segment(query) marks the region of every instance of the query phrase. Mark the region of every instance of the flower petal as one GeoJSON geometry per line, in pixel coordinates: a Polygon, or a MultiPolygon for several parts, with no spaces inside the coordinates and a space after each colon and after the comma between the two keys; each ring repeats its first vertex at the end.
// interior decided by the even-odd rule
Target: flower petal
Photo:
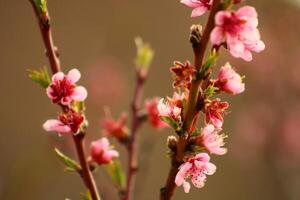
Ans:
{"type": "Polygon", "coordinates": [[[193,10],[191,16],[192,17],[196,17],[201,16],[208,10],[207,7],[204,6],[200,6],[194,9],[193,10]]]}
{"type": "Polygon", "coordinates": [[[67,76],[68,80],[72,83],[75,83],[80,79],[81,75],[81,74],[78,69],[74,68],[76,69],[73,69],[69,71],[67,76]]]}
{"type": "Polygon", "coordinates": [[[211,42],[216,45],[220,45],[222,42],[224,35],[222,28],[218,27],[215,27],[212,32],[210,36],[211,42]]]}
{"type": "Polygon", "coordinates": [[[71,131],[70,127],[64,124],[60,121],[55,119],[50,119],[52,120],[47,120],[43,125],[44,130],[48,131],[49,132],[53,131],[56,132],[63,134],[66,133],[70,133],[71,131]]]}
{"type": "Polygon", "coordinates": [[[72,95],[72,99],[76,101],[84,101],[87,97],[87,91],[84,87],[80,86],[79,86],[75,87],[75,88],[72,95]]]}

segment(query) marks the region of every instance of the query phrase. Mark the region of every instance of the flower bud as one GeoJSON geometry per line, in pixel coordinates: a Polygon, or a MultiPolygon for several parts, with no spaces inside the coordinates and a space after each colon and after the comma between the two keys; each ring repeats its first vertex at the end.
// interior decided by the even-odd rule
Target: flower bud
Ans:
{"type": "Polygon", "coordinates": [[[176,150],[177,146],[177,138],[174,136],[168,136],[167,140],[167,144],[168,148],[172,150],[176,150]]]}

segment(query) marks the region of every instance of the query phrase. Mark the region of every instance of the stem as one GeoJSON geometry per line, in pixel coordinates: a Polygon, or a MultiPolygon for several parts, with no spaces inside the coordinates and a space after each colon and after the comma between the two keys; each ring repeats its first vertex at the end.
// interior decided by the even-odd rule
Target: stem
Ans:
{"type": "Polygon", "coordinates": [[[49,60],[50,66],[53,73],[53,74],[59,71],[61,71],[60,62],[57,49],[56,48],[54,45],[51,28],[50,27],[50,19],[49,14],[48,12],[44,13],[40,13],[36,5],[35,4],[34,0],[29,0],[32,6],[38,21],[39,27],[46,50],[46,54],[49,60]]]}
{"type": "Polygon", "coordinates": [[[127,178],[127,182],[124,196],[121,200],[131,200],[133,196],[135,184],[136,176],[137,168],[138,170],[137,163],[138,152],[137,149],[137,142],[138,130],[142,122],[140,118],[139,113],[141,106],[142,95],[142,91],[145,80],[146,75],[144,69],[138,69],[136,82],[133,100],[132,105],[132,115],[131,136],[127,147],[128,155],[128,163],[127,178]]]}
{"type": "MultiPolygon", "coordinates": [[[[29,0],[32,6],[38,21],[39,27],[44,43],[47,53],[47,57],[48,57],[52,73],[53,74],[57,73],[57,72],[61,71],[60,62],[57,51],[54,45],[50,25],[50,20],[48,12],[44,13],[40,13],[40,12],[35,4],[34,0],[29,0]]],[[[75,145],[77,154],[80,162],[81,168],[81,176],[92,197],[93,200],[101,200],[95,182],[94,178],[91,172],[85,156],[84,149],[84,134],[82,133],[77,135],[73,135],[75,145]]],[[[62,105],[62,109],[64,112],[64,108],[62,105]]]]}
{"type": "Polygon", "coordinates": [[[73,139],[75,144],[76,150],[79,160],[81,167],[81,175],[84,182],[86,186],[89,190],[92,198],[94,200],[100,200],[100,197],[98,192],[97,189],[95,181],[91,171],[90,170],[88,163],[86,160],[86,158],[84,150],[84,133],[80,133],[77,135],[73,135],[73,139]]]}
{"type": "MultiPolygon", "coordinates": [[[[189,133],[179,137],[177,145],[177,149],[172,157],[171,161],[171,165],[165,186],[161,190],[160,196],[160,200],[170,200],[172,197],[176,188],[175,179],[178,172],[178,168],[183,161],[184,157],[185,150],[187,145],[190,134],[190,130],[192,129],[191,125],[197,123],[193,121],[195,117],[201,108],[197,108],[198,98],[199,100],[199,93],[203,90],[200,90],[200,86],[203,81],[204,77],[196,75],[192,82],[191,88],[189,94],[189,99],[188,104],[187,113],[184,118],[183,128],[184,132],[189,133]]],[[[214,0],[213,2],[212,9],[209,16],[205,29],[200,41],[197,45],[193,46],[194,54],[194,64],[198,75],[201,70],[203,63],[211,32],[215,25],[214,19],[217,12],[220,10],[221,0],[214,0]]]]}

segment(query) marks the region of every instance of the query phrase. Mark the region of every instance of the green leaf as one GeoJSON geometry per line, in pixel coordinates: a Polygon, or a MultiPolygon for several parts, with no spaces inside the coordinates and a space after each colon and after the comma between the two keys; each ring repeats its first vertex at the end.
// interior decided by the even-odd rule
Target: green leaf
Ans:
{"type": "Polygon", "coordinates": [[[163,116],[165,117],[160,117],[161,120],[168,124],[173,128],[176,130],[177,130],[179,126],[178,123],[171,118],[169,117],[167,117],[163,116]]]}
{"type": "Polygon", "coordinates": [[[126,178],[121,166],[121,165],[119,161],[115,161],[107,165],[106,166],[106,170],[108,174],[111,178],[114,184],[119,188],[124,188],[126,180],[126,178]]]}
{"type": "Polygon", "coordinates": [[[209,86],[205,91],[205,95],[206,97],[210,97],[215,94],[218,89],[217,87],[209,86]]]}
{"type": "Polygon", "coordinates": [[[91,195],[89,191],[88,191],[85,193],[81,194],[82,198],[82,200],[92,200],[92,199],[91,195]]]}
{"type": "Polygon", "coordinates": [[[205,75],[207,71],[213,66],[214,66],[217,60],[218,56],[218,54],[215,49],[210,53],[210,54],[208,58],[204,64],[202,68],[203,68],[204,73],[205,75]]]}
{"type": "Polygon", "coordinates": [[[149,68],[150,65],[152,61],[154,56],[154,52],[148,43],[144,43],[142,39],[140,37],[136,37],[138,38],[135,38],[135,42],[137,49],[137,55],[135,61],[136,66],[138,67],[145,68],[149,68]]]}
{"type": "Polygon", "coordinates": [[[63,163],[66,165],[66,169],[64,170],[71,172],[76,172],[80,171],[81,167],[80,166],[77,162],[65,155],[59,150],[56,148],[55,147],[55,152],[63,163]]]}
{"type": "Polygon", "coordinates": [[[36,6],[39,10],[39,12],[44,13],[48,12],[47,11],[47,4],[46,0],[34,0],[34,2],[36,6]]]}
{"type": "Polygon", "coordinates": [[[50,79],[48,72],[45,66],[44,68],[42,68],[38,70],[26,70],[28,71],[28,75],[31,80],[37,83],[43,87],[43,88],[47,88],[51,82],[50,79]]]}

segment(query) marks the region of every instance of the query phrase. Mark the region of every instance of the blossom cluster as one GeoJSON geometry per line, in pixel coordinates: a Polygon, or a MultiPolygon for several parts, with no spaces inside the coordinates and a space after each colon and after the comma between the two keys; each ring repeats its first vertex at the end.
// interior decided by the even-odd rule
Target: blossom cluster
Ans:
{"type": "MultiPolygon", "coordinates": [[[[57,119],[51,119],[46,121],[43,125],[44,129],[49,132],[56,132],[60,135],[72,135],[83,134],[85,127],[86,129],[87,123],[84,113],[84,109],[82,105],[84,101],[87,97],[87,90],[82,86],[77,86],[76,84],[79,80],[82,74],[76,69],[72,69],[66,75],[62,72],[58,72],[53,75],[51,81],[49,85],[46,89],[46,93],[48,97],[52,100],[52,102],[62,107],[62,113],[59,114],[57,119]]],[[[91,143],[91,156],[94,162],[98,163],[100,165],[109,163],[119,155],[117,151],[111,149],[108,139],[104,137],[103,138],[91,143]]]]}
{"type": "MultiPolygon", "coordinates": [[[[217,95],[223,93],[234,95],[240,94],[245,91],[245,85],[243,81],[243,77],[237,73],[235,69],[228,63],[220,67],[219,71],[216,78],[212,78],[212,71],[216,66],[215,62],[208,62],[207,66],[198,69],[188,61],[184,63],[176,61],[170,69],[173,79],[173,84],[174,92],[173,97],[167,97],[160,100],[157,106],[160,118],[174,128],[181,138],[183,133],[187,143],[187,148],[185,148],[183,164],[180,165],[175,180],[176,186],[183,186],[185,192],[189,193],[191,186],[187,179],[191,179],[192,184],[198,188],[202,188],[205,184],[208,175],[214,174],[216,170],[216,166],[210,162],[210,154],[219,155],[223,155],[227,153],[224,140],[227,136],[221,133],[223,128],[224,120],[224,116],[229,108],[229,103],[220,99],[217,95]],[[199,90],[196,109],[193,113],[195,116],[191,123],[191,127],[185,127],[187,115],[189,103],[192,100],[195,90],[191,90],[194,80],[206,82],[203,84],[198,84],[199,90]],[[204,127],[200,129],[196,128],[197,120],[201,111],[203,114],[204,127]]],[[[247,6],[241,7],[237,11],[232,10],[233,4],[237,4],[241,1],[223,1],[232,5],[225,6],[216,13],[214,27],[210,35],[210,41],[213,47],[213,50],[210,56],[216,61],[220,47],[227,49],[232,56],[236,58],[240,58],[246,61],[252,61],[252,52],[261,52],[266,47],[261,40],[260,34],[257,28],[258,24],[257,13],[254,7],[247,6]]],[[[189,7],[194,8],[190,17],[195,17],[202,16],[206,12],[211,11],[214,1],[212,0],[181,0],[182,3],[189,7]]],[[[173,154],[177,154],[176,150],[173,154]]]]}

